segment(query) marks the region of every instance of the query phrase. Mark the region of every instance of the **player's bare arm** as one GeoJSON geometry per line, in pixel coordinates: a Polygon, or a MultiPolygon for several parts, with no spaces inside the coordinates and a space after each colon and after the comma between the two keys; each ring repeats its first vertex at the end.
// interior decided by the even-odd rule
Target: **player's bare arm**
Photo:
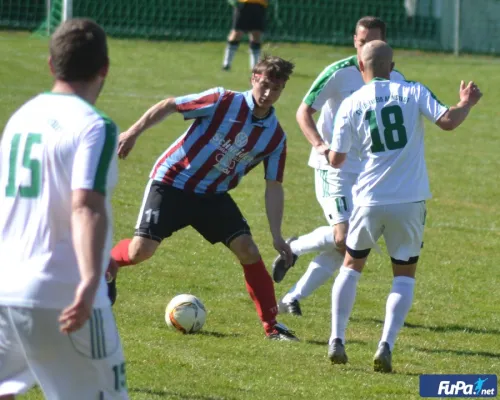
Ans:
{"type": "Polygon", "coordinates": [[[300,127],[302,132],[311,145],[314,147],[319,154],[324,154],[328,147],[323,140],[317,129],[313,116],[316,111],[314,108],[303,102],[299,107],[296,114],[296,119],[300,127]]]}
{"type": "Polygon", "coordinates": [[[286,262],[291,266],[293,259],[293,255],[289,245],[284,241],[281,230],[284,207],[284,190],[280,181],[266,180],[265,201],[266,211],[271,233],[273,238],[273,246],[282,256],[286,258],[286,262]]]}
{"type": "Polygon", "coordinates": [[[63,310],[60,317],[61,331],[65,333],[70,333],[80,329],[91,315],[95,296],[102,276],[103,254],[103,247],[106,240],[107,230],[107,214],[105,204],[105,196],[97,191],[79,189],[72,192],[72,214],[71,218],[72,228],[72,237],[81,279],[76,292],[73,304],[63,310]]]}
{"type": "Polygon", "coordinates": [[[345,161],[346,159],[347,153],[340,153],[329,150],[324,154],[328,156],[327,157],[329,164],[334,168],[340,168],[345,161]]]}
{"type": "Polygon", "coordinates": [[[133,148],[138,137],[146,130],[165,119],[169,115],[177,111],[176,109],[175,98],[168,98],[157,103],[147,110],[138,121],[137,121],[126,131],[120,134],[118,144],[118,156],[123,159],[125,159],[133,148]]]}
{"type": "Polygon", "coordinates": [[[482,96],[481,92],[477,85],[472,81],[466,86],[464,81],[461,81],[459,92],[460,99],[459,103],[455,106],[450,107],[436,123],[441,129],[449,131],[454,130],[464,122],[473,106],[477,104],[482,96]]]}

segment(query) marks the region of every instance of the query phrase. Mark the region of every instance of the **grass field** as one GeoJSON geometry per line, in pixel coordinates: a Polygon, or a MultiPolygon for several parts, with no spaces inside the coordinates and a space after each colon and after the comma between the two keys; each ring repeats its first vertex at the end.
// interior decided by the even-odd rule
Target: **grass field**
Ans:
{"type": "MultiPolygon", "coordinates": [[[[267,342],[245,289],[241,267],[223,246],[210,246],[190,227],[164,242],[154,258],[139,266],[122,270],[118,283],[119,296],[115,311],[126,355],[129,391],[132,399],[256,400],[261,399],[418,399],[420,374],[500,373],[500,294],[498,290],[500,254],[499,157],[500,141],[497,96],[500,85],[500,59],[397,51],[395,57],[398,69],[409,79],[425,82],[444,103],[456,104],[460,79],[477,81],[485,96],[465,124],[452,134],[427,125],[426,152],[433,196],[429,203],[424,249],[419,266],[414,304],[397,342],[393,358],[395,373],[386,375],[373,373],[371,360],[381,333],[386,301],[392,280],[388,256],[372,253],[358,288],[358,295],[347,334],[347,351],[351,361],[345,366],[331,366],[326,356],[330,325],[330,282],[301,303],[304,317],[282,316],[280,320],[296,331],[301,343],[267,342]],[[209,312],[203,334],[184,336],[166,329],[163,310],[170,298],[179,293],[192,293],[202,298],[209,312]]],[[[247,46],[240,48],[232,73],[220,72],[223,43],[179,43],[110,40],[112,66],[109,78],[97,105],[125,129],[154,102],[168,96],[198,92],[216,85],[246,91],[249,79],[247,46]]],[[[285,235],[305,233],[326,223],[314,196],[313,171],[306,165],[310,148],[295,123],[295,111],[310,84],[326,65],[353,53],[352,49],[298,44],[272,44],[267,51],[295,60],[296,70],[276,108],[290,141],[285,181],[286,209],[283,230],[285,235]]],[[[46,65],[47,41],[4,32],[0,36],[1,65],[0,70],[0,119],[2,126],[17,107],[40,91],[50,89],[51,81],[46,65]]],[[[144,134],[130,157],[120,163],[120,181],[114,196],[115,240],[131,236],[150,168],[157,157],[188,125],[177,115],[144,134]]],[[[233,194],[249,222],[268,267],[275,256],[267,226],[263,200],[264,179],[261,166],[251,173],[233,194]]],[[[276,286],[277,295],[281,297],[304,271],[311,257],[304,256],[281,284],[276,286]]],[[[41,391],[33,390],[21,399],[42,399],[41,391]]]]}

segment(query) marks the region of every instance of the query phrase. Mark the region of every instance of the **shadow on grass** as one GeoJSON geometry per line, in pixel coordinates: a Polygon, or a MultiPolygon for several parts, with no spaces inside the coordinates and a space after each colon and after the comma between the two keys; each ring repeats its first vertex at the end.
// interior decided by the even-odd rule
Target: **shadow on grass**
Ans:
{"type": "MultiPolygon", "coordinates": [[[[440,325],[429,325],[417,324],[405,322],[404,327],[412,329],[420,329],[427,330],[433,332],[443,333],[450,332],[456,332],[478,334],[487,334],[500,335],[500,329],[484,328],[478,328],[456,324],[439,326],[440,325]]],[[[359,322],[368,321],[377,323],[383,325],[385,321],[375,318],[360,318],[351,320],[356,320],[359,322]]]]}
{"type": "Polygon", "coordinates": [[[210,331],[202,330],[201,331],[197,333],[197,335],[208,336],[220,338],[230,338],[235,337],[233,338],[240,337],[241,337],[241,334],[235,333],[228,334],[214,331],[210,331]]]}
{"type": "MultiPolygon", "coordinates": [[[[328,339],[323,340],[325,341],[320,340],[316,340],[312,339],[314,340],[302,340],[302,342],[309,344],[324,346],[327,346],[328,344],[328,339]]],[[[346,341],[347,345],[354,344],[362,345],[366,346],[368,344],[366,341],[358,340],[354,340],[356,339],[350,340],[349,339],[346,341]]]]}
{"type": "Polygon", "coordinates": [[[465,350],[441,349],[432,349],[417,347],[413,347],[415,350],[426,353],[433,353],[440,354],[444,353],[447,354],[451,354],[463,356],[477,356],[491,358],[496,358],[500,359],[500,353],[488,352],[483,351],[465,350]]]}
{"type": "Polygon", "coordinates": [[[234,400],[234,398],[222,397],[217,397],[201,395],[191,394],[186,394],[178,392],[164,390],[144,388],[129,388],[129,393],[138,393],[151,395],[161,397],[165,397],[172,398],[172,397],[180,399],[193,400],[234,400]]]}

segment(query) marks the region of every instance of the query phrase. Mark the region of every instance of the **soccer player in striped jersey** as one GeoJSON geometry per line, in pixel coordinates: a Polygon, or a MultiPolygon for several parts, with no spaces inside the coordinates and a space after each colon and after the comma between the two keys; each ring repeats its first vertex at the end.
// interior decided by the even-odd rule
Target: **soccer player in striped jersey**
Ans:
{"type": "MultiPolygon", "coordinates": [[[[360,163],[355,154],[354,148],[342,168],[332,168],[326,161],[323,154],[331,141],[335,115],[342,101],[364,85],[358,63],[364,44],[377,39],[386,40],[386,24],[376,17],[367,16],[360,19],[355,26],[354,45],[358,54],[329,65],[316,79],[304,99],[297,112],[297,120],[305,136],[313,147],[309,160],[309,166],[315,169],[315,177],[316,197],[330,226],[320,227],[313,231],[298,238],[289,238],[295,261],[300,255],[311,252],[320,252],[309,264],[308,269],[295,285],[284,295],[279,304],[281,312],[287,312],[297,316],[302,315],[300,300],[308,296],[316,289],[328,280],[342,264],[345,251],[345,243],[349,218],[353,207],[352,188],[360,171],[360,163]],[[317,110],[321,110],[317,125],[312,118],[317,110]]],[[[279,283],[284,277],[290,265],[279,255],[273,264],[273,279],[279,283]]],[[[405,79],[398,71],[393,71],[390,79],[401,80],[405,79]]]]}
{"type": "Polygon", "coordinates": [[[394,65],[392,61],[392,49],[383,41],[377,40],[365,45],[360,60],[360,68],[365,85],[342,103],[336,116],[331,151],[327,150],[324,157],[336,168],[341,166],[351,148],[355,147],[361,162],[361,172],[354,188],[356,203],[350,222],[346,245],[346,257],[332,288],[332,331],[329,348],[329,358],[335,364],[345,364],[347,360],[344,344],[346,326],[355,300],[357,284],[371,249],[375,247],[378,239],[383,235],[391,261],[394,278],[390,294],[387,299],[385,321],[382,336],[374,358],[374,371],[392,372],[392,353],[397,336],[412,305],[417,264],[421,252],[426,212],[425,201],[431,197],[424,155],[424,117],[442,129],[448,131],[457,128],[467,117],[471,109],[480,99],[482,95],[478,87],[472,82],[466,86],[462,80],[459,91],[459,104],[449,108],[440,103],[429,89],[417,82],[390,80],[390,73],[394,65]]]}
{"type": "Polygon", "coordinates": [[[107,75],[109,64],[105,31],[94,22],[86,19],[72,19],[62,23],[53,34],[50,43],[50,67],[55,80],[52,90],[32,98],[11,116],[3,133],[0,149],[0,250],[3,260],[0,264],[0,400],[10,400],[38,383],[47,399],[128,399],[125,381],[125,361],[104,278],[112,246],[111,193],[117,181],[117,127],[108,117],[94,107],[107,75]]]}
{"type": "Polygon", "coordinates": [[[173,113],[181,113],[185,119],[195,120],[190,127],[159,157],[152,169],[149,182],[146,187],[133,239],[122,240],[113,248],[112,257],[120,266],[136,264],[150,258],[163,240],[182,228],[190,225],[212,244],[223,243],[237,256],[243,268],[247,290],[254,302],[268,338],[280,340],[297,340],[291,331],[276,322],[277,307],[272,279],[267,271],[257,247],[252,238],[248,224],[228,192],[235,187],[246,174],[262,162],[264,166],[266,183],[265,198],[266,210],[275,249],[290,263],[292,258],[290,247],[282,237],[281,228],[284,198],[282,186],[286,154],[286,136],[277,119],[273,105],[279,98],[295,65],[278,57],[266,56],[253,69],[251,77],[252,90],[240,93],[218,87],[198,94],[166,99],[153,106],[131,127],[120,135],[118,153],[121,158],[125,158],[134,146],[136,140],[144,131],[173,113]]]}

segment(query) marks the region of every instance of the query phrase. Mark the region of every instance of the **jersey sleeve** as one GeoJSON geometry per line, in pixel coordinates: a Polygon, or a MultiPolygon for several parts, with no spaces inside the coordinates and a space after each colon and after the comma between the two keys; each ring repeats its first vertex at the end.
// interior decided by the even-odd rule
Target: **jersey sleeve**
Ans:
{"type": "Polygon", "coordinates": [[[332,142],[330,148],[332,151],[340,153],[348,153],[352,145],[352,141],[354,133],[353,126],[351,119],[351,101],[349,97],[342,102],[340,107],[336,114],[335,118],[332,142]]]}
{"type": "Polygon", "coordinates": [[[185,120],[203,117],[208,117],[213,115],[225,91],[222,87],[218,87],[196,94],[192,94],[175,98],[176,107],[178,112],[182,114],[185,120]]]}
{"type": "Polygon", "coordinates": [[[331,68],[332,67],[327,67],[316,79],[313,83],[311,87],[305,96],[303,100],[304,103],[316,110],[320,110],[327,101],[335,95],[336,84],[336,80],[335,78],[337,71],[331,68]]]}
{"type": "Polygon", "coordinates": [[[270,156],[264,159],[265,179],[274,181],[283,182],[285,165],[286,161],[287,149],[286,137],[283,137],[280,143],[276,148],[270,155],[270,156]]]}
{"type": "Polygon", "coordinates": [[[420,111],[425,117],[434,123],[448,110],[448,107],[441,103],[433,93],[425,86],[419,83],[418,82],[419,90],[418,103],[420,111]]]}
{"type": "Polygon", "coordinates": [[[90,126],[90,129],[81,135],[77,147],[73,165],[71,183],[72,190],[83,189],[93,190],[105,195],[106,191],[108,175],[112,163],[117,163],[116,154],[116,150],[118,130],[116,125],[110,120],[100,120],[90,126]]]}
{"type": "Polygon", "coordinates": [[[399,70],[393,69],[393,70],[390,75],[390,80],[395,81],[405,81],[405,77],[399,70]]]}

